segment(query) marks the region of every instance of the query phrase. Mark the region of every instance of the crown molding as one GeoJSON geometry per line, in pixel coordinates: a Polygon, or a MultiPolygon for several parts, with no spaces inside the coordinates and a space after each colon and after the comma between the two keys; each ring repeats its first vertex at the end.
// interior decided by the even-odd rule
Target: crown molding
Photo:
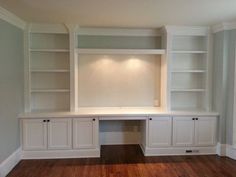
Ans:
{"type": "Polygon", "coordinates": [[[20,29],[25,29],[26,25],[26,22],[18,17],[14,14],[5,9],[0,6],[0,19],[1,19],[11,24],[16,26],[17,27],[22,28],[20,29]]]}
{"type": "Polygon", "coordinates": [[[213,26],[212,27],[212,32],[215,33],[222,31],[231,30],[236,29],[236,22],[222,22],[224,23],[217,24],[213,26]]]}

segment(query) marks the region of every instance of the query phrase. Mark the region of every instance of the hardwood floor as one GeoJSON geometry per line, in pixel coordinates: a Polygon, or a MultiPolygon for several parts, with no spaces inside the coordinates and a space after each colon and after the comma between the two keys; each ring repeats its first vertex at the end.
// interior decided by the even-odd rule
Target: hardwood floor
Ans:
{"type": "Polygon", "coordinates": [[[154,157],[144,157],[138,145],[119,145],[117,146],[102,146],[101,153],[101,158],[71,159],[49,160],[22,160],[7,177],[236,177],[236,161],[226,158],[222,158],[213,155],[209,156],[176,156],[154,157]]]}

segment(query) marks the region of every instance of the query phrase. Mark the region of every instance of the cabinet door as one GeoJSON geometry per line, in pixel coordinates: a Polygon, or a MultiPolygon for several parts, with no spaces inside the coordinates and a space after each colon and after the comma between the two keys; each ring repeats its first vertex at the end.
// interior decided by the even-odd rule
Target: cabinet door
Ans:
{"type": "Polygon", "coordinates": [[[200,146],[210,146],[215,145],[216,141],[216,121],[217,121],[216,117],[199,117],[195,122],[195,145],[200,146]]]}
{"type": "Polygon", "coordinates": [[[87,118],[78,118],[73,120],[73,146],[75,149],[84,148],[96,148],[98,145],[98,121],[97,119],[87,118]]]}
{"type": "Polygon", "coordinates": [[[193,121],[192,117],[174,117],[173,120],[173,145],[176,146],[193,146],[194,144],[194,119],[193,121]]]}
{"type": "Polygon", "coordinates": [[[149,146],[152,147],[166,147],[171,145],[171,136],[172,122],[172,118],[170,117],[156,117],[154,118],[150,118],[149,121],[149,146]]]}
{"type": "Polygon", "coordinates": [[[50,119],[48,123],[48,149],[53,149],[57,150],[62,149],[71,149],[72,147],[72,120],[68,118],[56,118],[54,119],[50,119]]]}
{"type": "Polygon", "coordinates": [[[22,139],[23,143],[23,149],[26,150],[43,150],[47,149],[47,124],[44,119],[24,119],[22,122],[22,127],[23,135],[22,139]]]}

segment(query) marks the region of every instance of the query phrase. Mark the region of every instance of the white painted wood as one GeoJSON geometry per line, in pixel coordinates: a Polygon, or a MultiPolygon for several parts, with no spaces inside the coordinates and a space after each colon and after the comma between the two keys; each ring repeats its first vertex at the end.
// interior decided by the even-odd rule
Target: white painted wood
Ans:
{"type": "Polygon", "coordinates": [[[203,92],[206,90],[204,89],[171,89],[171,92],[203,92]]]}
{"type": "Polygon", "coordinates": [[[40,74],[40,72],[47,73],[65,73],[70,72],[70,70],[56,69],[50,69],[52,70],[46,69],[48,70],[44,69],[36,69],[38,70],[35,69],[30,71],[33,72],[37,72],[35,73],[39,72],[40,74]]]}
{"type": "Polygon", "coordinates": [[[171,53],[176,54],[206,54],[207,52],[208,51],[194,50],[175,50],[171,51],[171,53]]]}
{"type": "Polygon", "coordinates": [[[150,117],[148,122],[149,128],[148,132],[149,136],[149,147],[153,148],[154,147],[166,147],[171,146],[172,128],[172,118],[170,117],[150,117]]]}
{"type": "Polygon", "coordinates": [[[43,121],[45,120],[43,119],[24,119],[22,122],[22,127],[23,135],[22,133],[23,139],[23,149],[26,150],[46,150],[47,148],[47,123],[43,121]]]}
{"type": "Polygon", "coordinates": [[[0,7],[0,19],[1,19],[15,26],[24,30],[26,27],[26,22],[14,14],[10,12],[2,7],[0,7]]]}
{"type": "Polygon", "coordinates": [[[66,25],[69,31],[69,40],[70,58],[70,111],[76,111],[78,108],[78,55],[76,51],[76,49],[78,46],[78,38],[77,33],[78,25],[68,24],[66,25]]]}
{"type": "Polygon", "coordinates": [[[30,54],[29,50],[30,46],[30,34],[29,32],[31,27],[29,26],[31,25],[27,25],[25,30],[24,33],[24,108],[25,112],[30,112],[31,110],[31,104],[30,102],[31,98],[30,89],[31,81],[30,64],[30,54]]]}
{"type": "Polygon", "coordinates": [[[215,155],[216,153],[216,148],[215,146],[211,147],[213,146],[209,147],[175,147],[165,148],[167,147],[159,148],[145,148],[143,151],[145,156],[168,156],[185,155],[215,155]],[[190,153],[186,153],[186,150],[191,150],[194,152],[190,153]]]}
{"type": "Polygon", "coordinates": [[[159,55],[165,54],[165,50],[163,49],[77,49],[77,52],[80,54],[161,54],[159,55]]]}
{"type": "Polygon", "coordinates": [[[64,52],[62,53],[66,52],[70,52],[69,51],[68,49],[48,49],[44,48],[46,49],[30,49],[31,52],[64,52]]]}
{"type": "Polygon", "coordinates": [[[198,120],[195,120],[195,145],[198,146],[212,146],[216,144],[216,128],[217,118],[215,117],[199,117],[198,120]]]}
{"type": "Polygon", "coordinates": [[[172,70],[172,73],[204,73],[207,71],[203,70],[172,70]]]}
{"type": "Polygon", "coordinates": [[[70,90],[66,89],[34,89],[30,91],[33,92],[44,93],[47,92],[70,92],[70,90]]]}
{"type": "Polygon", "coordinates": [[[96,148],[98,145],[98,119],[96,118],[79,118],[73,120],[73,148],[75,149],[92,148],[96,148]]]}
{"type": "Polygon", "coordinates": [[[54,159],[79,158],[89,158],[100,157],[100,150],[99,148],[95,148],[93,149],[86,149],[68,150],[56,150],[38,151],[22,151],[22,159],[54,159]]]}
{"type": "Polygon", "coordinates": [[[173,146],[193,146],[194,144],[194,135],[195,131],[194,126],[194,120],[192,120],[192,117],[174,117],[173,120],[173,146]]]}
{"type": "Polygon", "coordinates": [[[119,119],[117,118],[125,118],[124,120],[128,119],[129,120],[140,120],[144,117],[161,116],[167,117],[172,116],[189,116],[198,117],[203,116],[208,117],[208,116],[212,117],[212,116],[216,117],[220,114],[216,112],[200,111],[191,111],[187,110],[183,111],[166,111],[161,109],[157,107],[108,107],[100,107],[94,108],[88,107],[86,108],[81,108],[76,112],[71,112],[67,111],[63,112],[32,112],[19,114],[19,119],[30,118],[36,119],[43,118],[66,118],[64,117],[72,118],[76,118],[95,117],[93,116],[98,117],[102,120],[108,118],[109,120],[113,120],[109,118],[113,118],[117,120],[119,119]]]}
{"type": "Polygon", "coordinates": [[[48,149],[54,150],[71,149],[72,147],[72,120],[68,118],[57,119],[55,118],[53,119],[49,119],[49,122],[47,122],[48,126],[48,149]]]}
{"type": "Polygon", "coordinates": [[[2,162],[0,164],[0,177],[6,177],[9,172],[20,162],[21,158],[21,147],[19,148],[15,151],[6,159],[2,162]]]}

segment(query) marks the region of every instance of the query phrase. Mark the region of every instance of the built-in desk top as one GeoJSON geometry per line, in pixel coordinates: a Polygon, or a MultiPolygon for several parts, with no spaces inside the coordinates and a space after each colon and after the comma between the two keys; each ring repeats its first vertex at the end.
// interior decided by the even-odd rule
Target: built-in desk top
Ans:
{"type": "Polygon", "coordinates": [[[120,118],[121,119],[125,117],[128,117],[132,119],[131,117],[136,117],[136,119],[144,119],[144,117],[161,116],[218,116],[218,112],[214,112],[192,111],[166,111],[159,108],[147,107],[139,107],[141,108],[135,107],[130,108],[126,107],[103,107],[99,108],[80,108],[78,111],[74,112],[35,112],[23,113],[19,115],[19,118],[62,118],[69,117],[67,118],[80,117],[97,117],[107,119],[112,119],[112,117],[116,119],[120,118]]]}

